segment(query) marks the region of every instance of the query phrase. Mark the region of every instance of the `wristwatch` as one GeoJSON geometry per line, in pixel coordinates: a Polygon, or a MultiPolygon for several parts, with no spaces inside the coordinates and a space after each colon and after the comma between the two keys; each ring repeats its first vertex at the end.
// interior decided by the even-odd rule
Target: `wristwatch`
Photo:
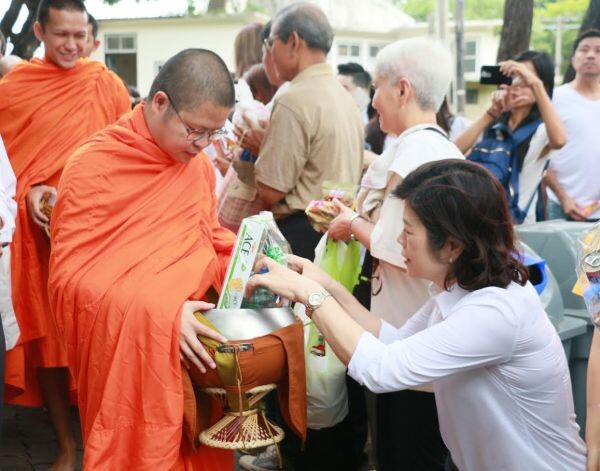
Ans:
{"type": "Polygon", "coordinates": [[[331,294],[325,291],[321,291],[319,292],[315,292],[309,295],[307,301],[305,305],[305,310],[307,317],[311,318],[315,310],[319,308],[322,305],[326,298],[332,296],[331,294]]]}

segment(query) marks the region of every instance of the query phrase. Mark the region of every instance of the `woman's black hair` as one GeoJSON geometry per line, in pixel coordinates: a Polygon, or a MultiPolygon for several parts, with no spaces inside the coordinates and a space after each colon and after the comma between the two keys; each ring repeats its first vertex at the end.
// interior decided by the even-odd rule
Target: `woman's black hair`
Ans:
{"type": "Polygon", "coordinates": [[[528,281],[528,273],[517,255],[516,239],[503,188],[497,179],[486,169],[478,164],[460,159],[445,159],[424,164],[413,171],[394,189],[393,194],[405,201],[426,228],[429,248],[436,255],[450,238],[462,245],[463,251],[451,265],[444,283],[447,290],[454,282],[466,290],[472,291],[491,286],[505,288],[513,281],[522,285],[528,281]]]}
{"type": "Polygon", "coordinates": [[[538,76],[542,81],[547,92],[551,99],[553,92],[555,75],[554,70],[554,65],[549,55],[545,52],[541,52],[532,50],[528,50],[517,55],[514,60],[518,62],[532,62],[535,70],[538,76]]]}

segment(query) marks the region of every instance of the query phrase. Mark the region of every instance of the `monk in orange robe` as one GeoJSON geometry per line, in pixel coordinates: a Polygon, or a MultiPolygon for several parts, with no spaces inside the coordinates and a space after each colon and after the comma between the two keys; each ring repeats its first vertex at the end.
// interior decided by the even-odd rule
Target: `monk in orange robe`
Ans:
{"type": "Polygon", "coordinates": [[[167,61],[152,84],[148,99],[119,121],[91,138],[71,156],[63,173],[51,222],[52,245],[49,290],[52,305],[67,343],[70,364],[76,378],[84,444],[84,468],[91,470],[172,470],[189,469],[213,471],[233,470],[233,452],[203,446],[193,453],[183,435],[185,365],[196,364],[202,370],[216,367],[198,340],[199,333],[222,342],[226,339],[197,322],[192,312],[213,307],[204,301],[207,291],[220,291],[236,236],[219,225],[216,210],[215,179],[210,160],[201,150],[218,135],[234,103],[234,88],[225,63],[211,51],[188,48],[167,61]]]}
{"type": "Polygon", "coordinates": [[[73,470],[76,462],[75,443],[70,427],[69,378],[66,351],[63,340],[59,338],[51,312],[47,292],[50,241],[44,230],[49,220],[38,208],[44,193],[54,193],[68,156],[93,133],[114,122],[130,109],[127,90],[118,77],[99,62],[78,59],[86,38],[87,16],[83,3],[78,0],[42,0],[34,31],[45,47],[45,57],[20,64],[0,81],[0,129],[17,181],[18,214],[12,248],[12,286],[14,307],[21,333],[17,346],[6,354],[6,398],[9,403],[33,406],[45,404],[57,434],[59,451],[54,470],[73,470]]]}

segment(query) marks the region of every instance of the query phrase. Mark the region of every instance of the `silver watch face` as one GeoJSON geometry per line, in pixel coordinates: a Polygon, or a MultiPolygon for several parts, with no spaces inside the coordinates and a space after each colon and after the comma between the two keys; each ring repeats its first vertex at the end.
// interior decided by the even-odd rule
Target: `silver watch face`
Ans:
{"type": "Polygon", "coordinates": [[[325,298],[324,294],[320,292],[316,292],[309,295],[308,300],[308,304],[310,308],[314,309],[322,304],[325,298]]]}

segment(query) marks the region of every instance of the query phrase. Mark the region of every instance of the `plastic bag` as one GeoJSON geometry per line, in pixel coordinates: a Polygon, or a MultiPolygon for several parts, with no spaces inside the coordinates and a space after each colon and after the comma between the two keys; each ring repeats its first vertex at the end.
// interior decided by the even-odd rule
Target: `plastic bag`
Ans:
{"type": "MultiPolygon", "coordinates": [[[[300,317],[307,320],[304,326],[306,378],[307,383],[308,427],[314,429],[326,428],[334,426],[343,420],[348,412],[348,399],[346,385],[346,367],[337,357],[314,324],[304,313],[304,306],[297,304],[296,311],[300,317]]],[[[315,249],[315,264],[319,266],[335,279],[341,282],[350,292],[358,282],[358,277],[360,273],[360,246],[356,241],[352,241],[348,244],[331,240],[325,234],[315,249]]]]}
{"type": "Polygon", "coordinates": [[[278,297],[267,288],[258,288],[249,299],[245,299],[245,291],[248,280],[253,273],[257,260],[266,255],[284,266],[287,262],[287,256],[291,251],[288,243],[279,230],[271,212],[263,211],[258,215],[252,216],[244,219],[238,232],[236,241],[229,264],[223,288],[217,304],[219,309],[259,308],[264,307],[278,307],[278,297]]]}
{"type": "Polygon", "coordinates": [[[600,222],[589,231],[581,235],[578,242],[578,261],[577,265],[578,279],[577,283],[573,291],[583,297],[592,322],[597,328],[600,328],[600,222]]]}

